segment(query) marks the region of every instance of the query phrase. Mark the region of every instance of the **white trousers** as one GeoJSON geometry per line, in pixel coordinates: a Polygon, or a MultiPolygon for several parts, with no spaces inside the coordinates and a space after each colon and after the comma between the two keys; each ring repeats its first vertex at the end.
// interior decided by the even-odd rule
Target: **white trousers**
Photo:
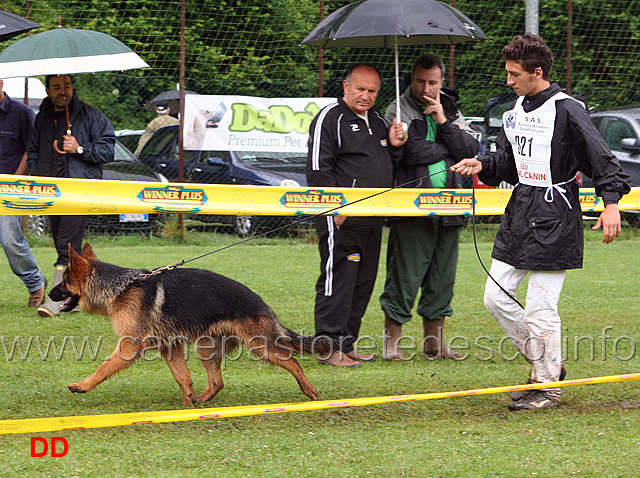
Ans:
{"type": "MultiPolygon", "coordinates": [[[[566,271],[532,271],[517,269],[510,265],[494,259],[490,271],[491,276],[510,294],[515,297],[517,290],[528,274],[529,276],[526,304],[524,310],[512,299],[489,277],[486,282],[484,299],[485,305],[492,316],[496,319],[519,352],[531,363],[532,369],[530,378],[532,383],[540,383],[558,381],[562,365],[561,336],[561,320],[558,314],[557,305],[565,277],[566,271]]],[[[553,396],[559,398],[560,388],[544,389],[553,396]]]]}

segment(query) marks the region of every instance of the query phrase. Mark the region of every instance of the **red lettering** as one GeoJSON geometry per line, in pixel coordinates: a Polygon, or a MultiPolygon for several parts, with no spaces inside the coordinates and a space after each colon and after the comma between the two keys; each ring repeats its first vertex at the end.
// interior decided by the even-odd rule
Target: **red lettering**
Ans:
{"type": "MultiPolygon", "coordinates": [[[[38,437],[31,437],[31,457],[41,457],[46,456],[49,450],[49,445],[46,438],[38,437]],[[42,443],[42,452],[37,452],[37,443],[42,443]]],[[[68,452],[69,448],[67,440],[63,437],[51,437],[51,457],[64,457],[68,452]]]]}
{"type": "Polygon", "coordinates": [[[61,457],[65,456],[68,452],[68,444],[67,440],[63,437],[52,437],[51,442],[51,456],[54,457],[61,457]],[[63,451],[61,452],[57,452],[56,447],[56,442],[62,442],[63,447],[63,451]]]}
{"type": "Polygon", "coordinates": [[[48,451],[48,445],[47,440],[41,437],[32,437],[31,440],[31,457],[41,457],[46,455],[48,451]],[[40,453],[36,453],[36,443],[40,441],[43,445],[43,451],[40,453]]]}

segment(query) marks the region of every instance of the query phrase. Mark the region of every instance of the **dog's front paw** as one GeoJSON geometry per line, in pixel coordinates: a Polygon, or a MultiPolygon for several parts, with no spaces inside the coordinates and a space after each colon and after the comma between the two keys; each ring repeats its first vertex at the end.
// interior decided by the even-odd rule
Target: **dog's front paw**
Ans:
{"type": "Polygon", "coordinates": [[[183,406],[189,407],[193,407],[197,403],[197,399],[196,398],[193,394],[188,394],[190,395],[186,398],[185,399],[183,403],[183,406]]]}
{"type": "Polygon", "coordinates": [[[83,389],[82,389],[79,383],[68,384],[68,389],[73,393],[85,393],[88,391],[83,389]]]}

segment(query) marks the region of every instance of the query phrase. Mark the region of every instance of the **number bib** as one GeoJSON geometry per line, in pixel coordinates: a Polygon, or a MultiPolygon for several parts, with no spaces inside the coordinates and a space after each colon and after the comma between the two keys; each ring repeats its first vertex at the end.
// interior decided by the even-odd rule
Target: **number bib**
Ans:
{"type": "Polygon", "coordinates": [[[526,113],[522,107],[524,96],[519,97],[513,109],[506,111],[503,115],[503,127],[508,140],[512,146],[520,183],[538,187],[548,187],[553,185],[550,166],[551,152],[551,143],[554,131],[556,112],[556,101],[572,97],[560,91],[534,111],[526,113]]]}

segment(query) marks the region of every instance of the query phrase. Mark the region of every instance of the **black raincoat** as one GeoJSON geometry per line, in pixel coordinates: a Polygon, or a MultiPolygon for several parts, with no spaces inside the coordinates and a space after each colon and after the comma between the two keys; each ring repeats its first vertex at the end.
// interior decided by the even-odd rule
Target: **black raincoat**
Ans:
{"type": "MultiPolygon", "coordinates": [[[[555,123],[551,146],[551,172],[553,184],[567,183],[562,185],[571,208],[556,189],[550,192],[548,188],[531,186],[519,183],[517,170],[511,146],[503,130],[499,132],[496,142],[497,151],[481,156],[482,168],[479,178],[486,184],[497,186],[502,180],[516,186],[508,203],[495,241],[492,257],[522,270],[560,270],[581,268],[583,259],[583,228],[578,185],[574,178],[579,170],[593,179],[597,195],[601,197],[605,205],[615,203],[630,190],[629,176],[623,172],[619,163],[593,124],[588,113],[581,104],[571,99],[557,101],[555,123]]],[[[561,90],[555,82],[547,89],[533,96],[525,98],[523,106],[525,112],[532,112],[561,90]]]]}
{"type": "MultiPolygon", "coordinates": [[[[401,103],[401,120],[408,125],[408,139],[403,148],[403,155],[394,168],[394,187],[407,184],[402,187],[419,188],[433,188],[429,173],[429,165],[444,161],[448,171],[445,189],[463,188],[462,176],[450,171],[450,167],[462,159],[475,156],[479,149],[479,142],[466,131],[460,128],[460,121],[464,121],[456,103],[458,96],[454,91],[442,89],[440,93],[440,99],[447,121],[441,125],[437,126],[435,142],[426,142],[427,125],[423,111],[424,107],[419,106],[412,92],[412,87],[408,86],[400,99],[401,103]]],[[[465,222],[465,216],[440,216],[444,226],[462,226],[465,222]]],[[[391,122],[396,114],[396,100],[387,107],[385,118],[387,122],[391,122]]]]}
{"type": "Polygon", "coordinates": [[[66,116],[64,112],[57,114],[54,110],[53,104],[49,98],[45,98],[40,107],[40,111],[36,117],[34,130],[28,150],[28,164],[31,175],[52,176],[88,179],[102,179],[103,164],[114,160],[114,148],[116,140],[112,123],[104,114],[95,108],[80,101],[74,91],[69,109],[73,135],[84,149],[83,154],[72,154],[60,155],[53,150],[53,141],[57,139],[61,149],[63,140],[63,135],[66,130],[66,116]]]}

